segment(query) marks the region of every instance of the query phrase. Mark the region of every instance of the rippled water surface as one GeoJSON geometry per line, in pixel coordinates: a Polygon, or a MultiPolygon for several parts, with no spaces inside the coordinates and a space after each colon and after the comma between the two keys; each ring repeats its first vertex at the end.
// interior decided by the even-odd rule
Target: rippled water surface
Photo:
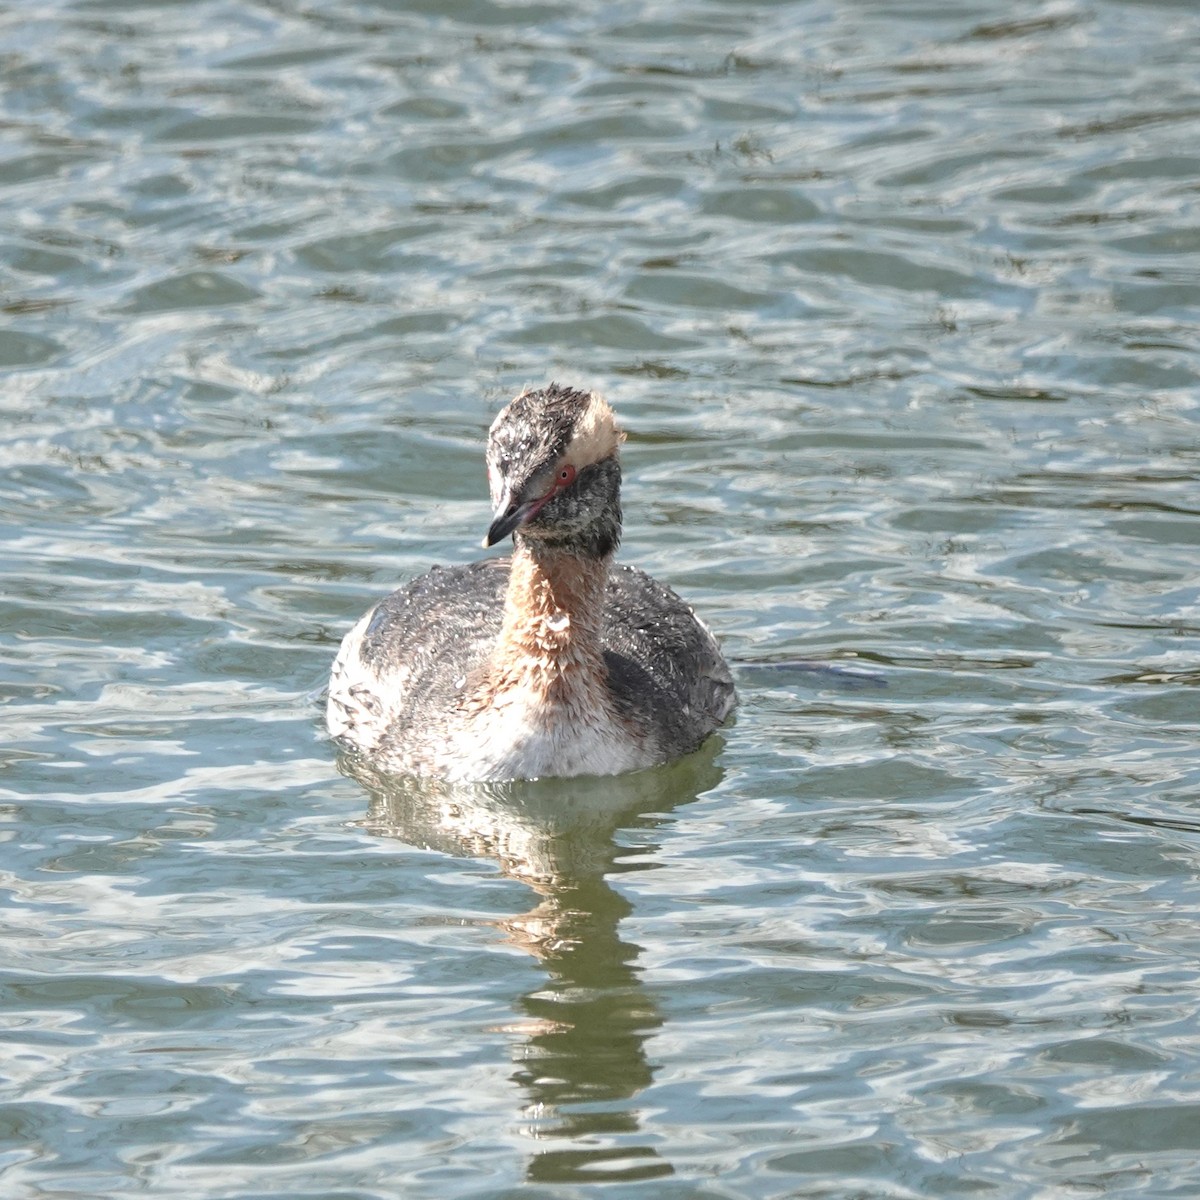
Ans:
{"type": "Polygon", "coordinates": [[[0,492],[0,786],[4,807],[0,1185],[6,1197],[328,1198],[578,1196],[689,1198],[1195,1197],[1200,1191],[1200,342],[1200,11],[1190,2],[589,3],[51,0],[0,15],[0,362],[5,374],[0,492]],[[492,414],[521,385],[554,379],[604,390],[628,425],[625,557],[669,581],[697,606],[737,663],[742,706],[726,734],[689,762],[623,779],[450,790],[351,775],[322,734],[318,693],[340,636],[377,596],[432,562],[475,558],[488,515],[480,447],[492,414]]]}

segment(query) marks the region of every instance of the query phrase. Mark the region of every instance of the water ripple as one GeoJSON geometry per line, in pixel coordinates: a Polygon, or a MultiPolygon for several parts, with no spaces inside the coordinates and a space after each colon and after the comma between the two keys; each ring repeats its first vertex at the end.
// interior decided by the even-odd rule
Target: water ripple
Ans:
{"type": "Polygon", "coordinates": [[[1200,868],[1197,541],[1197,18],[1187,4],[853,5],[505,5],[486,1],[328,6],[59,0],[0,18],[4,87],[0,481],[0,674],[6,1077],[0,1104],[0,1177],[16,1196],[579,1196],[592,1187],[671,1198],[1190,1196],[1200,1190],[1195,936],[1200,868]],[[615,781],[461,790],[397,785],[333,754],[315,701],[339,636],[378,594],[432,562],[471,558],[487,518],[480,440],[504,397],[551,376],[605,389],[626,422],[626,557],[674,583],[720,635],[737,670],[743,705],[724,737],[678,768],[615,781]]]}

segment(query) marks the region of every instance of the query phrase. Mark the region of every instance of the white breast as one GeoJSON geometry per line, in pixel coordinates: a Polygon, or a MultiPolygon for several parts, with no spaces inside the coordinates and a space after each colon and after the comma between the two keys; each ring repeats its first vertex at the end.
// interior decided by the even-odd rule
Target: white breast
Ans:
{"type": "Polygon", "coordinates": [[[475,715],[449,742],[440,760],[438,773],[449,779],[480,781],[553,776],[612,775],[648,767],[659,761],[655,752],[639,744],[624,725],[611,715],[607,705],[546,707],[526,695],[512,694],[475,715]]]}

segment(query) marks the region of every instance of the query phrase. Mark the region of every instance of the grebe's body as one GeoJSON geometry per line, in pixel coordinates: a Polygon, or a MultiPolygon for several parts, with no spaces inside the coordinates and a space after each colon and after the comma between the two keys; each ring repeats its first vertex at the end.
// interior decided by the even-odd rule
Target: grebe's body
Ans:
{"type": "Polygon", "coordinates": [[[618,432],[610,409],[598,396],[553,386],[514,399],[492,426],[488,449],[489,476],[496,513],[485,546],[513,533],[513,557],[433,570],[383,599],[346,636],[332,671],[327,711],[329,731],[384,769],[464,781],[617,774],[667,762],[697,748],[727,716],[736,701],[729,671],[712,636],[674,592],[635,568],[610,568],[620,534],[618,432]]]}

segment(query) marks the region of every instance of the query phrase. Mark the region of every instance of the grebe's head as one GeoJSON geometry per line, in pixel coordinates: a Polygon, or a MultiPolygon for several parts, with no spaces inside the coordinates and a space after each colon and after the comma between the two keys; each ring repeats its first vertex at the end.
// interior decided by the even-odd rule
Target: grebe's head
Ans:
{"type": "Polygon", "coordinates": [[[483,544],[490,547],[511,534],[600,559],[614,552],[619,541],[621,523],[619,446],[625,435],[617,427],[612,409],[597,393],[580,391],[552,383],[545,388],[520,394],[499,413],[488,434],[487,463],[494,517],[483,544]]]}

